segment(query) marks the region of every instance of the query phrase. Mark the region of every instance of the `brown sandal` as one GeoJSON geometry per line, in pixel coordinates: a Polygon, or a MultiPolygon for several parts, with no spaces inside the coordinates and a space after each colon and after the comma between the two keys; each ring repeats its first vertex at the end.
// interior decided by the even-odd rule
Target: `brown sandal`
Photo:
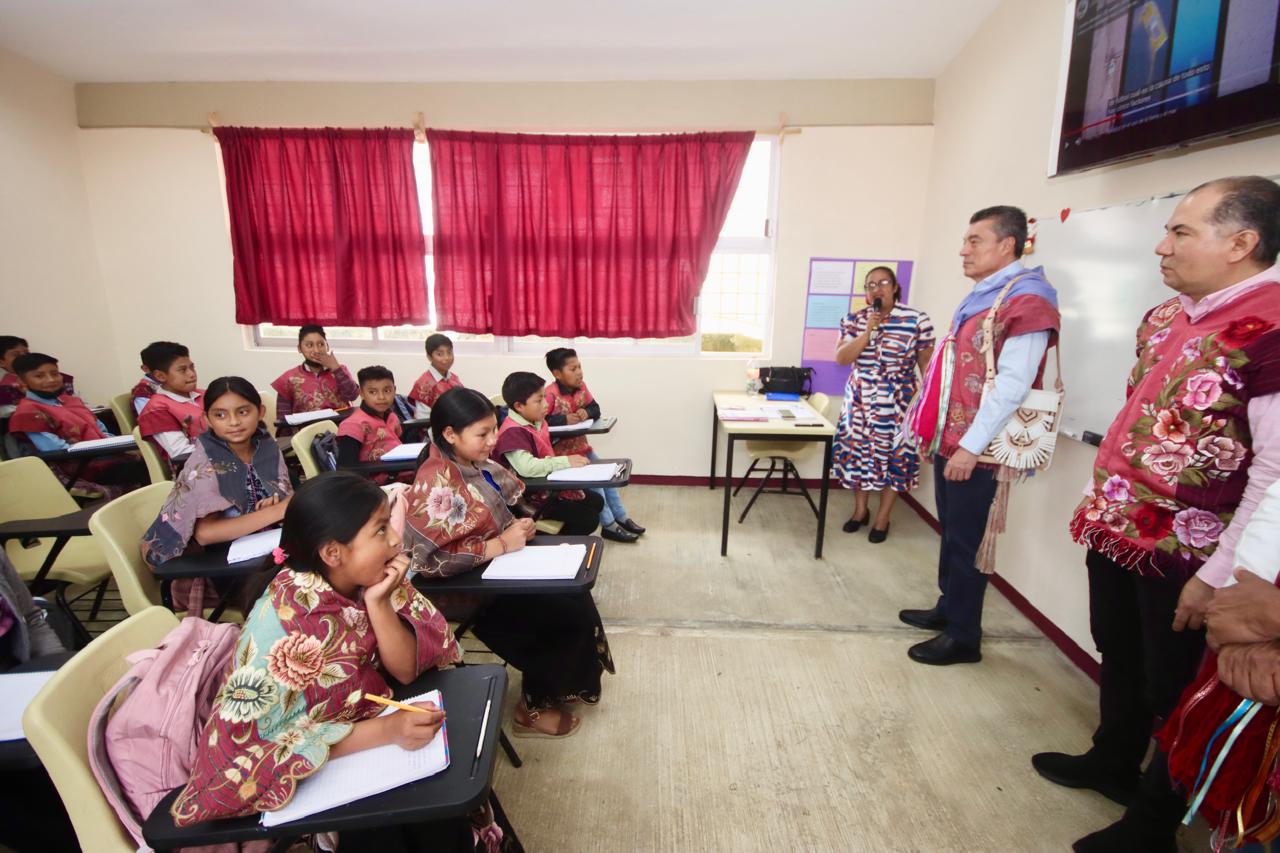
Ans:
{"type": "Polygon", "coordinates": [[[534,727],[546,709],[529,709],[523,700],[516,706],[512,721],[512,732],[514,737],[535,738],[560,739],[568,737],[576,733],[580,725],[580,719],[566,710],[560,709],[558,723],[554,734],[534,727]]]}

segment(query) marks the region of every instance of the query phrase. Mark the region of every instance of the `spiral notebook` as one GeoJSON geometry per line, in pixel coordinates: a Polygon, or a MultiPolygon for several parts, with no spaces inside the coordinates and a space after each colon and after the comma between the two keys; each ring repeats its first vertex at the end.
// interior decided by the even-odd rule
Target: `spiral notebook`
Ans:
{"type": "MultiPolygon", "coordinates": [[[[440,773],[450,765],[445,723],[430,744],[418,750],[408,752],[393,743],[331,759],[312,775],[299,782],[293,798],[281,809],[262,813],[262,825],[270,827],[289,822],[386,791],[440,773]]],[[[444,708],[440,690],[434,690],[402,701],[407,703],[432,702],[438,707],[444,708]]],[[[387,708],[382,715],[396,712],[395,708],[387,708]]]]}

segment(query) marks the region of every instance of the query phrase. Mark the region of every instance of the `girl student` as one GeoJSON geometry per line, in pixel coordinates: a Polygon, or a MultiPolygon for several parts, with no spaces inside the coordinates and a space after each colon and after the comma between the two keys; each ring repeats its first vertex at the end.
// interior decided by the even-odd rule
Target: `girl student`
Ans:
{"type": "MultiPolygon", "coordinates": [[[[190,779],[170,809],[178,826],[278,809],[292,798],[298,781],[317,771],[328,759],[392,743],[411,751],[430,744],[444,723],[445,712],[429,703],[418,703],[425,713],[398,710],[379,716],[385,708],[365,695],[392,696],[391,683],[409,684],[426,670],[458,663],[462,654],[442,614],[406,580],[410,560],[392,523],[386,494],[369,480],[351,472],[334,471],[307,480],[288,503],[276,561],[281,566],[251,610],[199,744],[190,779]]],[[[343,848],[364,849],[430,849],[431,829],[388,827],[342,835],[343,848]]],[[[493,827],[491,812],[473,814],[473,845],[494,850],[502,834],[493,827]]]]}
{"type": "MultiPolygon", "coordinates": [[[[215,378],[204,394],[204,408],[210,429],[196,437],[190,457],[175,480],[172,491],[140,543],[143,557],[150,566],[157,567],[194,547],[229,542],[281,522],[293,491],[280,447],[261,424],[265,411],[259,394],[251,383],[237,376],[215,378]]],[[[175,582],[172,591],[175,605],[182,609],[203,585],[202,579],[190,583],[175,582]]]]}
{"type": "MultiPolygon", "coordinates": [[[[534,536],[534,526],[520,502],[524,485],[514,474],[488,458],[497,443],[496,413],[490,401],[474,389],[456,388],[443,393],[432,408],[432,443],[407,494],[405,543],[411,554],[411,570],[426,582],[466,572],[502,554],[521,549],[534,536]]],[[[495,597],[480,612],[472,630],[488,647],[523,674],[522,696],[514,711],[513,732],[516,736],[558,738],[574,734],[581,721],[569,710],[574,704],[599,702],[602,671],[614,671],[608,643],[594,602],[589,593],[495,597]]]]}

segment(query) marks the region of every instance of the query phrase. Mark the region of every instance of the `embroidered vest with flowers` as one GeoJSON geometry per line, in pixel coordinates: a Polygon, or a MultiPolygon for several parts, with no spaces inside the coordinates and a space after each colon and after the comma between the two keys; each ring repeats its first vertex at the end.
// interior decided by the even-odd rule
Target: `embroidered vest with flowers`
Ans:
{"type": "Polygon", "coordinates": [[[357,409],[339,425],[338,435],[353,438],[359,441],[361,445],[358,458],[360,462],[376,462],[387,452],[401,444],[402,427],[397,416],[392,412],[388,413],[385,421],[367,412],[362,407],[357,409]]]}
{"type": "MultiPolygon", "coordinates": [[[[955,336],[955,362],[938,454],[948,459],[958,449],[959,443],[974,421],[981,402],[986,373],[986,366],[983,351],[983,324],[988,312],[982,311],[966,320],[955,336]]],[[[1049,347],[1056,346],[1060,320],[1059,311],[1047,300],[1035,294],[1024,294],[1010,298],[999,306],[993,328],[994,356],[998,360],[1004,344],[1009,338],[1041,331],[1050,332],[1049,347]]],[[[1041,359],[1033,387],[1041,388],[1046,358],[1041,359]]]]}
{"type": "Polygon", "coordinates": [[[25,396],[19,400],[8,426],[10,432],[50,432],[69,443],[104,438],[105,434],[99,429],[96,416],[80,398],[68,393],[64,393],[57,398],[60,405],[45,404],[25,396]]]}
{"type": "Polygon", "coordinates": [[[330,408],[339,409],[348,405],[349,400],[343,398],[339,390],[337,374],[329,369],[314,374],[303,365],[298,365],[283,374],[271,383],[271,387],[279,394],[292,400],[294,412],[315,411],[330,408]]]}
{"type": "Polygon", "coordinates": [[[192,440],[208,429],[208,422],[203,407],[204,390],[196,390],[193,400],[179,401],[163,393],[153,393],[137,418],[137,423],[142,435],[148,437],[164,432],[179,431],[192,440]]]}
{"type": "MultiPolygon", "coordinates": [[[[562,391],[558,382],[553,380],[545,388],[545,396],[551,415],[568,415],[591,404],[594,399],[584,382],[577,389],[567,394],[562,391]]],[[[587,455],[592,449],[585,436],[575,436],[557,440],[553,444],[554,452],[561,455],[570,455],[574,454],[587,455]]]]}
{"type": "Polygon", "coordinates": [[[412,403],[421,403],[428,407],[433,407],[438,399],[448,390],[458,387],[464,387],[459,377],[451,371],[442,379],[437,379],[432,370],[428,369],[415,382],[408,397],[412,403]]]}
{"type": "Polygon", "coordinates": [[[1243,494],[1252,457],[1247,409],[1250,399],[1280,391],[1280,282],[1258,287],[1192,324],[1176,296],[1151,310],[1137,332],[1138,358],[1129,378],[1127,400],[1101,443],[1087,495],[1093,499],[1077,511],[1070,525],[1073,538],[1133,571],[1186,579],[1212,555],[1243,494]]]}

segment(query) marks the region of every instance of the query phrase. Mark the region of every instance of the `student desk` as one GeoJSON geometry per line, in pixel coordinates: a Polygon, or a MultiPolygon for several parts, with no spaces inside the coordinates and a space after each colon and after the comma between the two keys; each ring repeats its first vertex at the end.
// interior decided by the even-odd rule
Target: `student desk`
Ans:
{"type": "Polygon", "coordinates": [[[468,815],[485,801],[490,789],[507,680],[505,667],[494,664],[426,672],[408,686],[393,687],[395,697],[402,699],[434,689],[440,689],[446,713],[446,729],[450,750],[450,765],[439,774],[276,827],[263,827],[258,816],[217,820],[182,828],[175,827],[169,809],[180,789],[170,792],[159,802],[141,829],[146,842],[158,851],[193,846],[296,836],[326,831],[338,831],[441,821],[463,821],[470,838],[468,815]],[[478,762],[474,759],[486,703],[489,698],[492,702],[478,762]]]}
{"type": "Polygon", "coordinates": [[[560,429],[549,432],[553,442],[563,439],[587,435],[608,434],[617,422],[617,417],[603,417],[594,421],[592,425],[586,428],[560,429]]]}
{"type": "MultiPolygon", "coordinates": [[[[35,595],[41,594],[47,577],[58,557],[72,537],[92,535],[88,523],[90,518],[103,503],[99,503],[65,515],[40,519],[22,519],[0,524],[0,549],[11,539],[24,539],[53,538],[53,543],[37,573],[27,584],[35,595]]],[[[71,627],[82,644],[87,644],[91,638],[86,629],[74,615],[65,596],[66,583],[56,583],[55,602],[62,612],[70,617],[71,627]]],[[[99,590],[95,607],[100,606],[105,587],[99,590]]]]}
{"type": "Polygon", "coordinates": [[[99,447],[77,451],[63,450],[35,454],[49,465],[56,463],[67,462],[77,463],[74,467],[68,488],[80,479],[90,462],[96,459],[137,451],[136,443],[112,447],[99,447]]]}
{"type": "Polygon", "coordinates": [[[575,482],[552,480],[545,478],[533,478],[523,479],[526,491],[546,491],[550,492],[572,490],[585,490],[601,488],[618,488],[627,486],[632,472],[632,463],[630,459],[613,458],[611,459],[600,459],[589,464],[604,464],[611,463],[620,464],[624,467],[619,474],[609,481],[575,482]]]}
{"type": "Polygon", "coordinates": [[[403,472],[416,470],[418,466],[417,457],[387,461],[360,463],[345,466],[339,465],[337,470],[351,472],[366,476],[370,476],[383,473],[397,474],[403,472]]]}
{"type": "MultiPolygon", "coordinates": [[[[202,577],[211,580],[240,580],[264,571],[277,569],[270,555],[230,564],[226,563],[230,543],[221,543],[206,547],[201,553],[176,557],[153,569],[154,576],[164,584],[180,579],[193,579],[202,577]]],[[[229,604],[233,594],[239,591],[237,584],[228,584],[208,617],[209,621],[216,622],[229,604]]]]}
{"type": "Polygon", "coordinates": [[[727,437],[726,450],[721,546],[721,555],[726,556],[729,530],[734,443],[741,440],[798,441],[819,441],[823,443],[823,465],[816,536],[815,559],[822,557],[835,426],[803,400],[787,404],[793,407],[801,406],[809,410],[809,419],[821,421],[821,426],[797,426],[785,419],[771,419],[767,421],[722,421],[719,414],[720,407],[734,407],[756,408],[767,401],[763,394],[754,397],[741,392],[713,391],[712,434],[709,488],[714,489],[717,446],[719,430],[722,426],[727,437]]]}

